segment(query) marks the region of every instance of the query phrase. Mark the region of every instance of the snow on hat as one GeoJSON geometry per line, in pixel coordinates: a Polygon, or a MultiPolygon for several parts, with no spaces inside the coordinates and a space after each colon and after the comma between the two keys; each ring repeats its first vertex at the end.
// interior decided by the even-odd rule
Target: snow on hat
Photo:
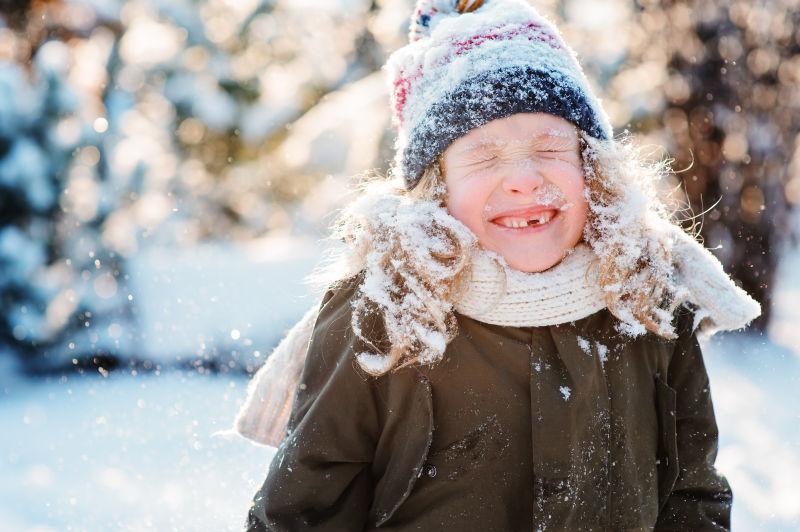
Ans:
{"type": "Polygon", "coordinates": [[[385,66],[391,86],[392,122],[397,129],[395,171],[401,174],[409,190],[417,184],[424,169],[455,140],[468,132],[493,120],[522,112],[545,112],[564,118],[595,138],[608,139],[612,137],[612,129],[607,116],[590,88],[574,51],[567,45],[556,27],[524,0],[418,0],[412,19],[408,44],[393,53],[385,66]]]}

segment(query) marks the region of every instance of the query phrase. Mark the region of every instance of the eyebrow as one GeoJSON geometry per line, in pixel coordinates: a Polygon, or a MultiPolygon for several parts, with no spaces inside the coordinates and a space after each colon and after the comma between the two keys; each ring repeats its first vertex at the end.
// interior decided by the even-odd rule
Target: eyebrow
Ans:
{"type": "MultiPolygon", "coordinates": [[[[523,141],[514,141],[517,142],[531,142],[544,139],[554,139],[573,142],[575,139],[567,133],[557,130],[552,130],[548,131],[540,132],[523,141]]],[[[501,142],[484,139],[470,143],[458,152],[460,153],[465,153],[473,150],[477,148],[482,148],[490,146],[496,146],[506,144],[508,142],[501,142]]]]}

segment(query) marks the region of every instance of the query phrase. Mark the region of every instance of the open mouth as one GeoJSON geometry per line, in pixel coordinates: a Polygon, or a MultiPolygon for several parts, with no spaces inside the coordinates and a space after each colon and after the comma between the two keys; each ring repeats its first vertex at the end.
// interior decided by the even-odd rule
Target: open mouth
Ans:
{"type": "Polygon", "coordinates": [[[548,209],[534,214],[522,216],[503,216],[495,218],[489,221],[494,224],[504,228],[512,229],[541,228],[547,226],[558,216],[560,211],[556,209],[548,209]]]}

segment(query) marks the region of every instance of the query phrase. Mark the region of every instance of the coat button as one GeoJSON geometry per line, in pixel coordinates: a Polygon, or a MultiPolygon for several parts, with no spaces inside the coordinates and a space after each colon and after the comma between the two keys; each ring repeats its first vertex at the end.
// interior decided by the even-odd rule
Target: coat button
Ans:
{"type": "Polygon", "coordinates": [[[424,469],[424,473],[429,477],[432,478],[436,476],[437,472],[437,470],[435,466],[431,464],[427,464],[424,469]]]}

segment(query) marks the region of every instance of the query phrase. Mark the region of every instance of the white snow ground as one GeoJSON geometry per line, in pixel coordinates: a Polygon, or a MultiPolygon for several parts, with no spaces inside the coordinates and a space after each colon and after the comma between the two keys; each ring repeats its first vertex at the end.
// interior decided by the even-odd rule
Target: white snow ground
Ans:
{"type": "Polygon", "coordinates": [[[157,248],[140,253],[130,260],[127,266],[137,319],[137,340],[140,346],[139,357],[168,365],[180,356],[191,358],[215,351],[238,351],[240,360],[258,362],[258,355],[253,354],[278,341],[284,329],[290,327],[317,299],[302,278],[311,273],[320,258],[319,247],[313,239],[287,236],[271,236],[236,245],[232,243],[199,245],[189,249],[157,248]]]}
{"type": "MultiPolygon", "coordinates": [[[[269,451],[240,439],[212,438],[211,433],[227,428],[244,397],[247,380],[240,377],[202,375],[175,371],[134,376],[113,372],[106,379],[98,375],[31,381],[14,378],[7,369],[0,368],[0,529],[5,532],[182,530],[201,531],[242,530],[251,498],[263,480],[270,457],[269,451]]],[[[800,252],[794,251],[782,263],[775,322],[768,337],[732,335],[715,337],[704,346],[721,436],[717,466],[727,476],[734,488],[734,531],[800,531],[800,309],[791,307],[800,295],[800,252]]]]}
{"type": "Polygon", "coordinates": [[[0,530],[7,532],[24,531],[209,531],[242,530],[249,502],[265,475],[269,458],[265,450],[242,441],[232,442],[210,436],[214,431],[226,428],[244,391],[244,379],[207,377],[196,374],[116,375],[112,372],[109,377],[70,377],[65,381],[29,383],[14,390],[0,404],[3,437],[0,441],[0,530]]]}

